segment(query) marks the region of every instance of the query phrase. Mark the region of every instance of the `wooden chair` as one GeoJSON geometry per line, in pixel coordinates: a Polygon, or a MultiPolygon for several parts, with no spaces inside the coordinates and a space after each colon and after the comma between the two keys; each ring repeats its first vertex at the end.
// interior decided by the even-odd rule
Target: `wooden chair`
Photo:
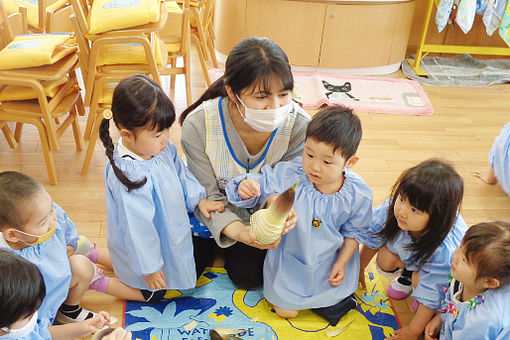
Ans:
{"type": "Polygon", "coordinates": [[[190,60],[190,47],[191,43],[190,36],[190,25],[189,21],[190,15],[189,4],[189,0],[185,0],[182,9],[177,6],[173,7],[169,7],[168,18],[166,24],[159,33],[160,37],[164,42],[168,51],[168,63],[162,74],[171,75],[170,90],[170,97],[175,98],[175,90],[176,74],[184,74],[185,78],[186,96],[188,106],[192,104],[190,69],[191,65],[190,60]],[[177,67],[177,58],[183,58],[183,67],[177,67]]]}
{"type": "MultiPolygon", "coordinates": [[[[58,139],[68,127],[72,126],[76,146],[77,150],[81,150],[81,137],[77,120],[78,112],[84,112],[83,105],[75,73],[75,69],[78,64],[78,55],[74,53],[68,55],[59,61],[51,65],[27,68],[0,70],[0,87],[15,86],[31,89],[34,94],[34,99],[3,101],[0,106],[0,121],[33,124],[38,130],[50,181],[54,186],[57,182],[56,168],[52,151],[60,148],[58,139]],[[45,84],[57,80],[64,80],[65,84],[59,87],[53,98],[48,98],[46,93],[45,84]],[[55,120],[64,120],[59,125],[55,120]]],[[[0,35],[2,35],[2,41],[10,42],[14,37],[10,22],[2,2],[0,2],[0,35]]],[[[19,143],[21,136],[21,124],[17,124],[17,139],[19,143]]],[[[2,45],[0,49],[6,47],[2,45]]]]}
{"type": "MultiPolygon", "coordinates": [[[[47,18],[50,17],[50,19],[54,21],[63,18],[61,17],[53,18],[51,13],[56,13],[69,6],[67,4],[68,0],[37,0],[36,4],[32,5],[33,2],[23,2],[15,0],[2,0],[5,1],[5,6],[9,14],[13,14],[19,11],[24,7],[27,12],[27,21],[29,25],[29,32],[41,33],[42,32],[58,32],[49,30],[47,26],[47,18]]],[[[63,25],[67,22],[67,27],[69,28],[68,20],[64,17],[62,21],[58,24],[63,25]]],[[[69,32],[67,31],[59,31],[62,32],[69,32]]]]}
{"type": "Polygon", "coordinates": [[[201,6],[190,6],[192,15],[191,17],[192,37],[197,46],[200,46],[201,54],[207,62],[210,56],[214,68],[218,68],[218,64],[217,59],[215,54],[214,43],[213,18],[214,16],[214,0],[203,0],[200,2],[201,6]]]}
{"type": "Polygon", "coordinates": [[[0,131],[1,129],[5,137],[10,148],[13,149],[16,147],[17,147],[17,143],[13,136],[9,126],[8,125],[6,121],[0,121],[0,131]]]}
{"type": "MultiPolygon", "coordinates": [[[[161,3],[160,11],[161,11],[159,22],[118,30],[106,32],[98,34],[87,34],[90,30],[88,25],[89,7],[86,0],[71,0],[73,10],[76,24],[73,24],[74,31],[77,37],[79,36],[83,37],[84,41],[83,47],[87,48],[88,60],[87,72],[84,75],[84,80],[86,93],[85,98],[85,105],[90,106],[96,74],[101,73],[127,73],[132,72],[137,73],[150,74],[155,81],[160,83],[160,71],[166,66],[167,56],[165,45],[156,43],[156,39],[159,39],[156,33],[161,30],[167,19],[167,12],[165,3],[161,3]],[[139,64],[134,64],[128,60],[126,64],[117,63],[113,65],[100,65],[100,54],[106,48],[116,50],[114,49],[128,43],[141,45],[145,52],[145,63],[139,64]],[[156,48],[159,47],[162,58],[160,65],[156,61],[156,48]]],[[[86,130],[85,137],[89,135],[89,130],[86,130]]],[[[110,52],[110,56],[118,53],[110,52]]]]}

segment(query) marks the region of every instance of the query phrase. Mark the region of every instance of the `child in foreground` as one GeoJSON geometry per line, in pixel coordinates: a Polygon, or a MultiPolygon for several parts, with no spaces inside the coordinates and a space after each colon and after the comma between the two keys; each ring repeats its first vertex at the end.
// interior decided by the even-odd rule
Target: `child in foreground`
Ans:
{"type": "Polygon", "coordinates": [[[376,263],[377,269],[385,276],[395,278],[387,288],[388,295],[395,299],[403,299],[412,294],[415,299],[412,307],[417,311],[409,325],[399,329],[391,339],[414,340],[421,335],[440,304],[442,288],[446,284],[453,252],[459,245],[467,227],[458,211],[463,197],[463,178],[447,163],[437,159],[430,159],[404,171],[393,187],[391,197],[374,210],[373,218],[370,224],[370,231],[366,240],[362,242],[361,255],[360,281],[363,288],[366,288],[364,270],[374,255],[377,254],[376,263]]]}
{"type": "Polygon", "coordinates": [[[481,340],[497,340],[510,339],[510,223],[504,222],[494,222],[490,223],[480,223],[469,228],[464,237],[460,246],[454,253],[451,268],[451,278],[449,287],[445,287],[445,296],[438,314],[430,321],[425,330],[425,339],[458,340],[476,339],[481,340]]]}
{"type": "Polygon", "coordinates": [[[188,212],[193,212],[197,205],[205,217],[210,217],[210,211],[222,211],[224,207],[221,202],[207,200],[205,190],[185,166],[178,154],[175,146],[169,139],[170,134],[169,130],[175,119],[175,111],[172,103],[157,83],[144,75],[134,75],[121,81],[114,90],[112,105],[113,119],[121,137],[115,147],[109,133],[109,120],[105,118],[101,123],[100,134],[109,161],[105,172],[107,220],[108,226],[107,242],[115,274],[127,285],[138,291],[135,300],[148,301],[157,301],[163,298],[167,289],[189,289],[195,287],[197,276],[193,253],[193,249],[188,212]]]}
{"type": "Polygon", "coordinates": [[[0,271],[3,275],[0,281],[0,339],[28,339],[32,340],[71,339],[83,337],[96,332],[103,327],[109,325],[110,321],[109,316],[106,312],[100,312],[95,316],[80,322],[55,326],[51,325],[50,318],[38,318],[38,310],[46,295],[46,288],[43,277],[37,266],[12,252],[0,249],[0,271]]]}
{"type": "Polygon", "coordinates": [[[278,162],[274,168],[265,165],[259,174],[242,175],[229,182],[226,188],[229,201],[238,206],[248,208],[265,201],[271,202],[271,195],[282,192],[298,181],[295,198],[295,210],[299,217],[295,229],[283,236],[277,249],[269,249],[264,264],[264,294],[279,316],[288,318],[297,316],[299,311],[310,308],[333,325],[337,324],[341,317],[357,305],[353,295],[357,287],[359,264],[358,242],[361,236],[366,233],[372,212],[372,193],[361,177],[350,170],[358,161],[356,153],[362,135],[360,119],[349,109],[342,107],[328,107],[315,114],[307,129],[303,156],[288,162],[278,162]]]}

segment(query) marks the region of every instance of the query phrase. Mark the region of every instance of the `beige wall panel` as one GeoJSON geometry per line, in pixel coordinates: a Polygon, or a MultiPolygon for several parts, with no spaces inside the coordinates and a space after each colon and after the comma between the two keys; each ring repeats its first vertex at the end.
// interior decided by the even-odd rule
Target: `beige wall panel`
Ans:
{"type": "Polygon", "coordinates": [[[246,10],[246,0],[216,0],[215,5],[214,29],[216,38],[215,41],[215,49],[219,52],[225,55],[228,55],[237,42],[244,38],[246,10]]]}

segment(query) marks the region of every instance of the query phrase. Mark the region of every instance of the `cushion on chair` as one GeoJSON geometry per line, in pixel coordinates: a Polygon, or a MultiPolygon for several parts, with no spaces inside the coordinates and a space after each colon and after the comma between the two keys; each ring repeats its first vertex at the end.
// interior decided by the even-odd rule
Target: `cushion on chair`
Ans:
{"type": "Polygon", "coordinates": [[[96,34],[114,30],[123,29],[147,24],[153,22],[158,22],[160,19],[160,6],[161,0],[95,0],[92,5],[89,17],[89,34],[96,34]]]}
{"type": "Polygon", "coordinates": [[[77,50],[75,39],[70,33],[56,33],[54,34],[37,34],[17,35],[5,48],[0,51],[0,69],[26,68],[52,64],[58,61],[67,55],[77,50]]]}
{"type": "MultiPolygon", "coordinates": [[[[29,25],[35,28],[39,27],[38,2],[37,0],[3,0],[8,14],[9,15],[19,12],[19,7],[23,6],[27,8],[27,20],[29,25]]],[[[63,7],[69,0],[57,0],[46,8],[47,11],[55,11],[63,7]]]]}
{"type": "MultiPolygon", "coordinates": [[[[145,50],[141,44],[137,43],[120,43],[122,44],[104,45],[99,51],[97,65],[99,66],[121,64],[147,64],[147,60],[145,50]]],[[[155,39],[154,45],[156,64],[161,65],[162,63],[161,47],[160,44],[164,44],[159,39],[155,39]]]]}
{"type": "MultiPolygon", "coordinates": [[[[37,93],[33,88],[21,86],[8,85],[6,86],[0,87],[0,101],[5,101],[22,100],[33,99],[37,98],[37,93]]],[[[45,82],[41,82],[45,93],[47,97],[54,97],[58,91],[60,86],[70,80],[67,76],[59,79],[45,82]]]]}

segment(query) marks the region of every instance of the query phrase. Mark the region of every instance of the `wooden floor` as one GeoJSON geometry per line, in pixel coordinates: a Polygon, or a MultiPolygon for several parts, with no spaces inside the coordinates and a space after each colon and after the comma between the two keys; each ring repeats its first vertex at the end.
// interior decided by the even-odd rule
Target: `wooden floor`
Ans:
{"type": "MultiPolygon", "coordinates": [[[[435,114],[429,117],[359,113],[363,127],[363,137],[359,151],[360,161],[353,170],[361,175],[372,189],[374,194],[374,204],[379,205],[388,195],[390,188],[403,170],[429,157],[440,157],[450,160],[465,180],[465,194],[462,206],[462,214],[469,225],[484,221],[500,219],[510,221],[510,200],[498,185],[488,186],[472,176],[473,170],[487,167],[488,153],[493,141],[505,123],[510,121],[510,84],[478,88],[424,87],[434,107],[435,114]]],[[[75,223],[80,233],[97,242],[99,246],[106,247],[106,215],[104,199],[104,170],[106,159],[102,145],[97,144],[88,176],[81,176],[80,172],[85,153],[76,151],[70,130],[63,136],[61,150],[55,154],[59,182],[56,187],[49,184],[37,132],[33,127],[26,127],[20,145],[14,150],[10,150],[4,138],[0,133],[0,171],[11,170],[21,171],[35,178],[44,184],[54,200],[64,209],[75,223]]],[[[88,292],[81,305],[94,311],[105,310],[122,321],[122,301],[96,292],[88,292]]],[[[193,99],[198,98],[205,88],[198,61],[193,57],[192,82],[193,99]]],[[[414,314],[410,310],[410,301],[394,301],[398,316],[402,324],[407,324],[414,314]]],[[[175,104],[179,113],[186,107],[183,79],[178,77],[175,104]]],[[[172,140],[179,145],[180,130],[177,124],[173,128],[172,140]]],[[[164,79],[165,89],[168,93],[169,80],[164,79]]],[[[389,76],[400,78],[403,74],[399,72],[389,76]]],[[[82,116],[81,121],[83,131],[85,120],[82,116]]]]}

